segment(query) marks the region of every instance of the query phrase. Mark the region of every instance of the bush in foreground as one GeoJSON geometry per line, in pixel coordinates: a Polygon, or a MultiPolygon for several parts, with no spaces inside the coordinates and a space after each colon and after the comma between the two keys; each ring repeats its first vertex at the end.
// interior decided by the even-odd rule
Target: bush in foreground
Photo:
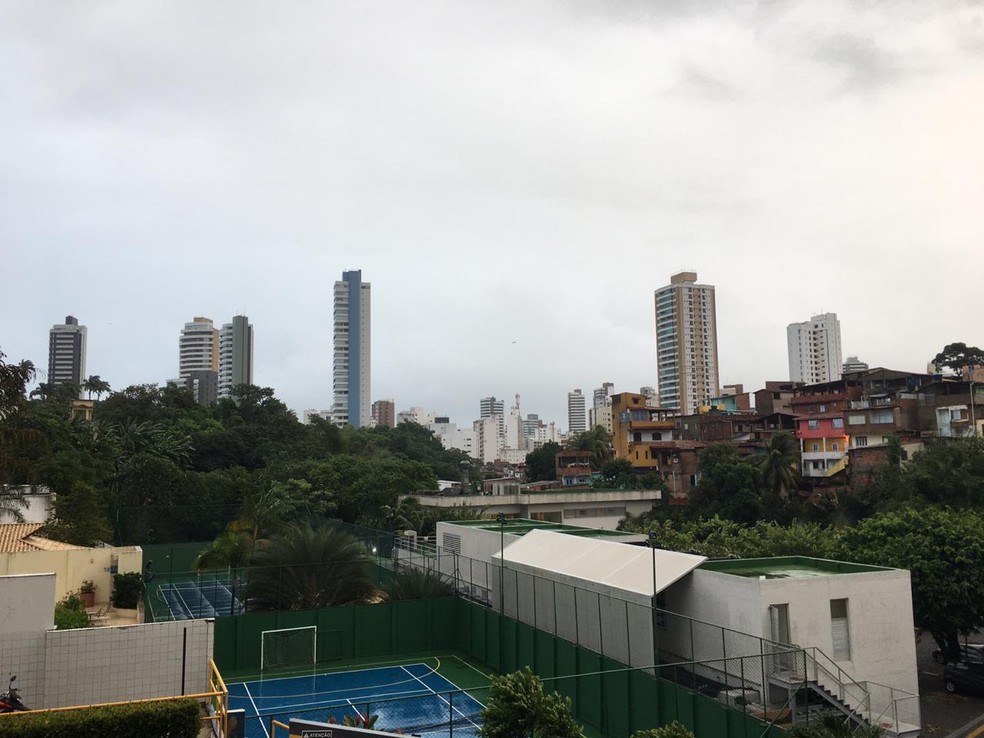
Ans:
{"type": "Polygon", "coordinates": [[[0,738],[131,738],[136,735],[145,738],[197,738],[202,727],[200,706],[195,700],[185,699],[162,702],[147,702],[91,708],[60,712],[26,712],[0,718],[0,738]]]}

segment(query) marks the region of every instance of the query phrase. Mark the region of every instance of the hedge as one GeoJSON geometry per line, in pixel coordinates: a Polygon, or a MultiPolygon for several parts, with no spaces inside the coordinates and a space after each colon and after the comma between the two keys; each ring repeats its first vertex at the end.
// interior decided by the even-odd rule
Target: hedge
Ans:
{"type": "Polygon", "coordinates": [[[113,606],[119,608],[132,609],[137,607],[139,597],[142,590],[143,578],[142,574],[137,572],[135,573],[114,574],[113,579],[113,585],[112,600],[113,606]]]}
{"type": "Polygon", "coordinates": [[[202,726],[202,712],[199,703],[191,698],[158,702],[143,702],[56,712],[26,712],[0,716],[0,738],[118,738],[197,738],[202,726]]]}

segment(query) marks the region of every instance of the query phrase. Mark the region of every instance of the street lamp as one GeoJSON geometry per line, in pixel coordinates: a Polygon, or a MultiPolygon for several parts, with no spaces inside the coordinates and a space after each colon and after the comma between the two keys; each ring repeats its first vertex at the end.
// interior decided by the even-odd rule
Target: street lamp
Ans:
{"type": "Polygon", "coordinates": [[[654,672],[654,677],[658,677],[656,670],[656,665],[659,661],[658,656],[658,633],[657,610],[657,579],[656,556],[656,535],[654,531],[650,530],[648,536],[648,543],[651,549],[653,581],[652,610],[652,629],[654,672]]]}

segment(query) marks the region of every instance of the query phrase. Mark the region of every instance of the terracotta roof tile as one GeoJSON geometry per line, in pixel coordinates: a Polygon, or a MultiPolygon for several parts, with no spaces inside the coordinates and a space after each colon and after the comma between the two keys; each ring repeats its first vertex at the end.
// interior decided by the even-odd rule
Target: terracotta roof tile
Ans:
{"type": "Polygon", "coordinates": [[[77,549],[81,547],[56,541],[39,536],[33,535],[45,525],[41,523],[17,523],[13,524],[0,524],[0,553],[10,553],[77,549]]]}

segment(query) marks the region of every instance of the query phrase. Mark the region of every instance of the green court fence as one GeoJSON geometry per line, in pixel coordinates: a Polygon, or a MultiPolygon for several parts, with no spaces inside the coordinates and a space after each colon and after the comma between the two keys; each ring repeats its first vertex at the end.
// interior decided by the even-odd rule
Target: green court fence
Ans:
{"type": "MultiPolygon", "coordinates": [[[[541,677],[546,687],[571,698],[576,718],[606,738],[623,738],[633,731],[678,720],[692,729],[698,738],[779,738],[785,732],[699,692],[700,686],[693,671],[685,672],[694,678],[690,686],[664,678],[654,678],[652,668],[631,668],[595,652],[496,613],[486,607],[456,597],[303,611],[256,613],[216,620],[214,658],[224,674],[260,673],[260,647],[263,631],[315,625],[318,629],[317,661],[323,669],[339,662],[377,657],[381,662],[415,654],[458,652],[498,673],[529,666],[541,677]]],[[[450,730],[461,725],[461,715],[450,708],[445,718],[450,730]]],[[[659,672],[680,679],[680,664],[661,666],[659,672]]],[[[724,671],[741,670],[741,659],[735,659],[724,671]]],[[[294,714],[317,721],[317,709],[306,715],[294,714]]],[[[283,720],[284,715],[267,715],[283,720]]]]}
{"type": "Polygon", "coordinates": [[[301,611],[278,611],[250,613],[237,617],[217,619],[215,625],[214,658],[222,673],[258,674],[261,668],[261,639],[263,631],[311,626],[317,626],[317,663],[330,666],[334,662],[373,658],[384,660],[394,655],[418,653],[443,653],[455,650],[459,599],[453,598],[408,601],[301,611]]]}

